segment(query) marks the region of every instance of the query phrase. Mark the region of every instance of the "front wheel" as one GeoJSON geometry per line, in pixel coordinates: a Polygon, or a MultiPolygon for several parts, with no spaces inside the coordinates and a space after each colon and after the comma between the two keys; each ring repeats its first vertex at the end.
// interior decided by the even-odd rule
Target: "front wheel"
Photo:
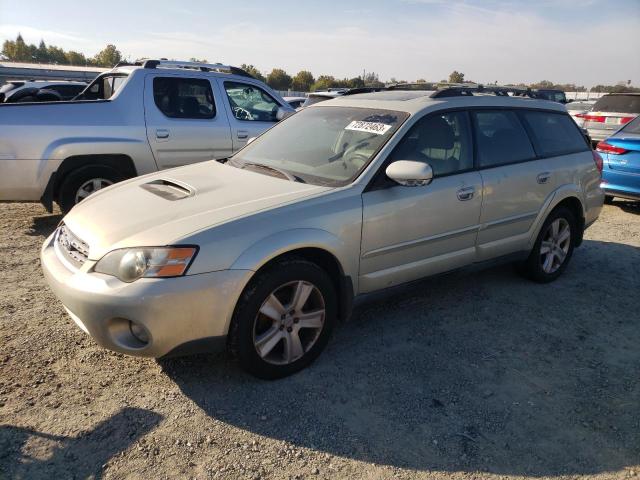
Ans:
{"type": "Polygon", "coordinates": [[[266,379],[276,379],[295,373],[310,364],[321,352],[327,343],[337,316],[337,304],[335,288],[328,274],[316,264],[302,259],[290,259],[278,263],[259,273],[243,293],[236,308],[229,333],[231,351],[238,359],[244,369],[255,376],[266,379]]]}
{"type": "Polygon", "coordinates": [[[106,165],[90,165],[71,171],[64,179],[60,187],[58,195],[58,203],[64,214],[68,213],[72,207],[97,191],[125,179],[125,177],[118,171],[106,165]]]}
{"type": "Polygon", "coordinates": [[[528,258],[521,266],[520,270],[524,275],[533,280],[542,283],[551,282],[560,276],[567,266],[572,255],[578,233],[576,217],[571,210],[561,207],[551,212],[542,227],[531,252],[528,258]]]}

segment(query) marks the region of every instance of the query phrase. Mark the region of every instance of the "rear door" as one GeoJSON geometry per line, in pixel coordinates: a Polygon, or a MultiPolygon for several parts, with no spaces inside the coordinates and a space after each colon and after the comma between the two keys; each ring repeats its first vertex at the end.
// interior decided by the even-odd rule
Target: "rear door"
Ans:
{"type": "Polygon", "coordinates": [[[224,107],[227,111],[231,127],[233,150],[236,151],[245,146],[249,138],[257,137],[266,130],[272,127],[277,121],[277,113],[281,105],[268,91],[256,83],[249,81],[228,80],[218,77],[217,82],[224,97],[224,107]]]}
{"type": "Polygon", "coordinates": [[[159,168],[164,169],[207,160],[225,158],[232,154],[232,146],[230,128],[225,109],[221,108],[222,100],[217,84],[206,77],[189,77],[167,74],[146,76],[144,97],[147,137],[159,168]]]}
{"type": "Polygon", "coordinates": [[[480,170],[483,186],[483,203],[478,236],[478,256],[480,261],[515,252],[524,249],[529,238],[528,232],[548,196],[555,188],[554,162],[550,159],[538,159],[533,144],[516,112],[511,110],[476,110],[472,115],[477,147],[477,165],[480,170]]]}

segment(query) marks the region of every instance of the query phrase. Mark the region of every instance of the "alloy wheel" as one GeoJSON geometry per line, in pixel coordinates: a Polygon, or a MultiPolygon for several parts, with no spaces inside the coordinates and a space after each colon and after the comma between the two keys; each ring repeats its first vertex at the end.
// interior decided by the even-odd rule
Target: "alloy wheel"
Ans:
{"type": "Polygon", "coordinates": [[[266,362],[277,365],[284,365],[292,363],[299,359],[314,346],[322,331],[325,323],[325,303],[321,292],[315,285],[306,281],[294,281],[282,285],[274,290],[263,302],[254,321],[253,336],[254,346],[259,356],[266,362]]]}
{"type": "Polygon", "coordinates": [[[542,269],[546,274],[551,274],[557,271],[563,264],[568,254],[571,240],[571,229],[567,220],[563,218],[557,218],[548,226],[540,246],[540,258],[542,269]]]}
{"type": "Polygon", "coordinates": [[[78,189],[75,196],[75,202],[76,204],[83,200],[93,193],[101,189],[113,184],[113,181],[103,178],[95,178],[87,181],[82,184],[78,189]]]}

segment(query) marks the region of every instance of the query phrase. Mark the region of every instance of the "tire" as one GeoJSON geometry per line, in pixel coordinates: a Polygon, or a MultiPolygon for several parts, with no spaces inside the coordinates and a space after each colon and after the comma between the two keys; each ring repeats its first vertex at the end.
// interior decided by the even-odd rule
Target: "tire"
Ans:
{"type": "Polygon", "coordinates": [[[614,197],[612,196],[606,195],[604,201],[605,204],[613,204],[613,201],[614,197]]]}
{"type": "MultiPolygon", "coordinates": [[[[91,189],[91,185],[94,180],[100,182],[100,188],[116,183],[125,179],[126,177],[115,169],[105,165],[89,165],[74,170],[67,174],[59,188],[57,201],[63,213],[68,213],[74,205],[80,202],[83,198],[78,199],[79,191],[86,184],[88,189],[91,189]]],[[[88,192],[85,198],[98,189],[95,187],[92,191],[88,192]]]]}
{"type": "Polygon", "coordinates": [[[542,227],[531,252],[527,260],[519,266],[519,272],[531,280],[541,283],[548,283],[558,278],[566,268],[570,260],[579,234],[577,221],[574,213],[566,207],[559,207],[551,212],[545,221],[542,227]],[[565,227],[568,229],[569,235],[568,239],[561,241],[565,227]],[[553,229],[556,224],[558,234],[554,236],[553,229]],[[543,242],[545,242],[544,249],[547,253],[543,252],[543,242]]]}
{"type": "Polygon", "coordinates": [[[337,318],[337,295],[333,284],[327,272],[317,265],[303,259],[291,258],[277,263],[260,272],[248,285],[238,301],[229,331],[229,348],[244,370],[257,377],[270,380],[285,377],[301,370],[313,362],[326,346],[337,318]],[[295,291],[308,293],[304,302],[294,302],[295,291]],[[323,307],[324,314],[318,314],[323,307]]]}

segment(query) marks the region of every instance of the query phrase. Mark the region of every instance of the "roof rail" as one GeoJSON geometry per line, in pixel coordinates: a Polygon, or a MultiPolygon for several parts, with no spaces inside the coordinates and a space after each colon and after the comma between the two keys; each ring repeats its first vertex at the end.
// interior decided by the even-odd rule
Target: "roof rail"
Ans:
{"type": "Polygon", "coordinates": [[[476,93],[483,94],[493,94],[497,96],[515,96],[537,98],[536,92],[529,88],[516,87],[512,86],[485,85],[479,84],[449,84],[439,84],[437,89],[431,96],[431,98],[439,98],[461,96],[472,96],[476,93]]]}
{"type": "Polygon", "coordinates": [[[386,89],[383,87],[353,87],[355,88],[350,88],[345,91],[343,95],[351,95],[363,93],[377,92],[386,89]]]}
{"type": "Polygon", "coordinates": [[[149,59],[142,62],[142,67],[147,69],[164,68],[189,69],[202,71],[206,72],[210,71],[214,71],[233,74],[253,78],[254,77],[240,68],[228,65],[224,65],[219,63],[213,64],[197,62],[166,60],[157,60],[149,59]]]}
{"type": "Polygon", "coordinates": [[[434,91],[434,83],[430,82],[413,82],[411,83],[397,83],[388,85],[384,88],[388,90],[406,90],[429,91],[434,91]]]}

